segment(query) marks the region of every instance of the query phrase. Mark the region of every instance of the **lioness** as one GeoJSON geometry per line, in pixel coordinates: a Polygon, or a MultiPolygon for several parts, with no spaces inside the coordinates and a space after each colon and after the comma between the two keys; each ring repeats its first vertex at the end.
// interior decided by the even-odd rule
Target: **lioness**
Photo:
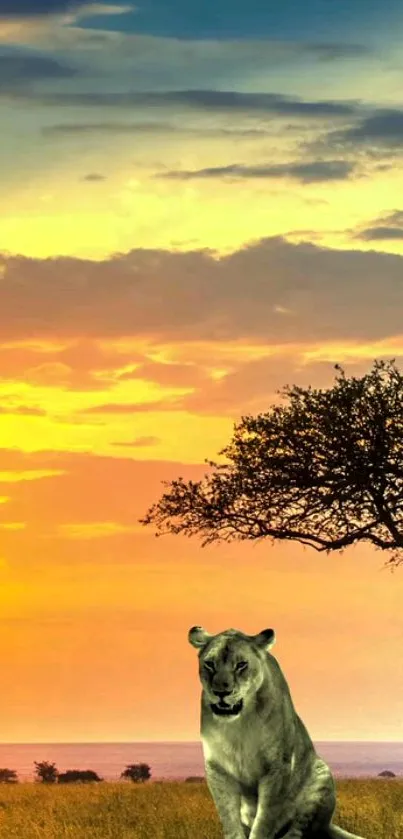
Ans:
{"type": "Polygon", "coordinates": [[[190,629],[188,637],[190,644],[199,649],[199,672],[202,685],[201,710],[201,733],[207,782],[222,823],[225,839],[309,839],[362,839],[330,823],[336,804],[334,781],[328,766],[318,756],[304,724],[296,713],[287,683],[277,661],[268,651],[275,642],[275,631],[267,629],[252,637],[232,628],[213,636],[198,625],[190,629]]]}

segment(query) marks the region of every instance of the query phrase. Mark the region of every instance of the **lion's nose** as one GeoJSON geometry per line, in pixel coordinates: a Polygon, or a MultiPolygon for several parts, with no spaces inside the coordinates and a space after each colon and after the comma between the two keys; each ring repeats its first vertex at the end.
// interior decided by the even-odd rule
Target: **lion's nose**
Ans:
{"type": "Polygon", "coordinates": [[[213,693],[222,699],[231,694],[231,691],[227,690],[214,690],[213,693]]]}

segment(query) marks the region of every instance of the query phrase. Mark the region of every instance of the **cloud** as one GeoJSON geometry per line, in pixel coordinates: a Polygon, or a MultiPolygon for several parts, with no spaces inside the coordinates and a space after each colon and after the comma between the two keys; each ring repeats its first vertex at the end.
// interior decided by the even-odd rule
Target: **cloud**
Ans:
{"type": "MultiPolygon", "coordinates": [[[[58,342],[44,341],[36,345],[24,340],[11,343],[0,344],[0,378],[3,385],[9,381],[49,387],[59,387],[73,391],[104,391],[113,386],[119,377],[128,375],[127,366],[134,367],[149,361],[144,352],[132,350],[126,353],[117,353],[111,349],[102,346],[96,342],[84,338],[58,342]]],[[[29,407],[31,411],[40,409],[29,407]]]]}
{"type": "Polygon", "coordinates": [[[218,167],[210,167],[192,171],[186,170],[174,171],[156,175],[156,177],[180,180],[186,180],[198,178],[218,178],[222,177],[241,178],[256,178],[260,179],[288,177],[304,183],[308,183],[348,179],[355,168],[355,163],[339,160],[331,161],[315,161],[304,163],[297,163],[266,165],[250,165],[234,164],[218,167]]]}
{"type": "Polygon", "coordinates": [[[322,43],[308,42],[304,44],[299,44],[296,42],[295,47],[299,47],[304,51],[317,57],[319,61],[323,62],[349,59],[355,59],[368,56],[374,51],[371,48],[363,44],[333,43],[322,43]]]}
{"type": "Polygon", "coordinates": [[[141,447],[146,447],[156,445],[161,441],[161,438],[154,436],[141,436],[130,441],[116,441],[113,445],[124,447],[136,448],[141,447]]]}
{"type": "Polygon", "coordinates": [[[260,93],[217,90],[188,90],[155,91],[99,92],[68,92],[46,93],[35,92],[35,97],[44,104],[64,106],[109,107],[165,107],[175,108],[182,107],[207,112],[238,113],[265,113],[288,117],[296,116],[316,119],[354,116],[360,112],[360,103],[356,101],[352,102],[344,102],[328,100],[306,101],[299,98],[275,93],[260,93]]]}
{"type": "Polygon", "coordinates": [[[401,224],[403,227],[403,210],[395,210],[380,218],[384,222],[396,224],[401,224]]]}
{"type": "Polygon", "coordinates": [[[142,532],[141,525],[137,524],[130,525],[112,521],[95,521],[97,522],[73,523],[63,524],[59,526],[59,531],[62,536],[71,539],[96,539],[115,536],[137,534],[142,532]]]}
{"type": "Polygon", "coordinates": [[[105,134],[152,134],[163,135],[172,133],[176,134],[193,135],[199,138],[212,138],[217,137],[232,138],[259,139],[271,136],[272,130],[261,128],[225,128],[217,126],[213,128],[195,127],[181,123],[177,125],[171,122],[156,121],[122,122],[114,122],[80,123],[65,123],[46,126],[41,129],[41,133],[45,136],[66,136],[86,134],[94,134],[98,136],[105,134]]]}
{"type": "Polygon", "coordinates": [[[365,227],[354,235],[354,238],[365,241],[390,240],[403,240],[403,211],[396,210],[386,215],[379,217],[371,224],[365,227]]]}
{"type": "Polygon", "coordinates": [[[376,157],[377,149],[381,149],[383,154],[388,149],[400,149],[403,145],[403,110],[379,108],[370,115],[360,120],[357,124],[345,129],[328,132],[320,139],[306,145],[310,148],[354,148],[359,147],[368,148],[376,157]]]}
{"type": "Polygon", "coordinates": [[[171,411],[181,410],[181,406],[178,399],[171,399],[167,398],[164,400],[158,400],[145,402],[125,403],[105,403],[81,410],[80,414],[124,414],[122,415],[149,412],[171,411]]]}
{"type": "Polygon", "coordinates": [[[355,238],[366,241],[387,240],[403,240],[403,229],[399,229],[385,226],[378,226],[380,227],[369,228],[356,235],[355,238]]]}
{"type": "MultiPolygon", "coordinates": [[[[68,529],[73,522],[75,526],[91,526],[95,523],[116,522],[128,527],[133,526],[160,489],[162,480],[169,480],[180,474],[185,478],[201,476],[207,471],[205,465],[176,463],[172,462],[139,460],[124,456],[104,457],[91,453],[79,453],[44,451],[32,453],[24,453],[14,449],[0,449],[0,470],[7,470],[17,475],[24,469],[43,476],[50,475],[55,477],[35,481],[35,490],[25,481],[15,482],[12,487],[7,484],[7,514],[9,519],[34,522],[39,538],[39,556],[48,547],[41,535],[47,533],[58,536],[56,529],[63,524],[68,529]],[[130,492],[128,487],[141,487],[141,493],[130,492]]],[[[32,528],[27,534],[32,540],[32,528]]],[[[29,551],[24,561],[31,555],[29,551]]]]}
{"type": "Polygon", "coordinates": [[[137,7],[132,4],[121,4],[97,2],[84,2],[83,4],[79,3],[78,8],[74,16],[74,20],[79,20],[85,18],[104,16],[113,16],[120,15],[137,11],[137,7]]]}
{"type": "Polygon", "coordinates": [[[2,530],[17,531],[24,530],[26,527],[26,522],[4,522],[0,523],[0,529],[2,530]]]}
{"type": "Polygon", "coordinates": [[[346,141],[369,143],[377,142],[387,145],[403,145],[403,110],[385,109],[380,109],[377,113],[372,116],[365,119],[357,126],[340,133],[342,138],[346,141]]]}
{"type": "Polygon", "coordinates": [[[74,11],[80,7],[85,5],[84,0],[0,0],[0,17],[33,17],[45,15],[51,15],[74,11]]]}
{"type": "Polygon", "coordinates": [[[0,406],[0,414],[4,415],[8,414],[24,416],[46,416],[46,411],[35,407],[18,405],[19,406],[12,407],[0,406]]]}
{"type": "Polygon", "coordinates": [[[0,0],[0,17],[6,17],[15,18],[19,17],[28,18],[46,16],[62,15],[69,14],[73,20],[81,19],[85,17],[116,15],[135,10],[135,6],[127,4],[117,5],[99,2],[86,2],[86,0],[0,0]]]}
{"type": "Polygon", "coordinates": [[[14,87],[20,85],[25,82],[31,82],[37,80],[60,79],[72,78],[77,75],[77,70],[67,65],[52,57],[39,55],[24,51],[3,52],[0,56],[0,91],[9,89],[13,90],[14,87]]]}
{"type": "Polygon", "coordinates": [[[6,470],[0,469],[0,483],[16,483],[24,481],[38,481],[46,478],[53,477],[51,478],[64,474],[62,470],[31,469],[27,469],[19,471],[6,470]]]}
{"type": "Polygon", "coordinates": [[[149,92],[138,94],[139,101],[150,106],[170,105],[177,106],[184,105],[188,107],[204,110],[237,112],[242,111],[268,112],[286,116],[324,117],[349,116],[357,112],[358,103],[347,103],[332,101],[305,101],[299,98],[275,93],[260,93],[218,90],[208,89],[210,90],[182,90],[162,92],[149,92]]]}
{"type": "Polygon", "coordinates": [[[124,371],[118,375],[118,381],[121,382],[139,378],[153,382],[163,387],[169,387],[173,386],[189,388],[205,384],[210,379],[209,370],[211,363],[211,359],[206,357],[204,367],[200,358],[193,362],[188,359],[187,363],[178,363],[170,361],[169,363],[156,361],[146,356],[141,363],[135,369],[124,371]]]}
{"type": "MultiPolygon", "coordinates": [[[[59,354],[60,362],[77,368],[80,345],[88,356],[86,363],[103,369],[107,381],[116,381],[112,373],[114,362],[111,351],[103,364],[101,351],[88,348],[92,339],[120,340],[132,337],[133,363],[145,363],[140,349],[142,341],[157,343],[215,341],[221,343],[238,340],[248,343],[270,340],[271,345],[339,339],[367,340],[400,334],[402,329],[403,291],[402,281],[403,257],[392,254],[320,247],[307,242],[293,244],[278,236],[261,240],[221,256],[207,250],[180,252],[158,249],[137,249],[97,262],[84,259],[60,257],[43,260],[19,256],[2,256],[3,275],[0,287],[0,342],[21,341],[83,341],[59,354]],[[291,310],[293,316],[283,316],[278,307],[291,310]]],[[[130,345],[128,349],[121,364],[130,363],[130,345]]]]}
{"type": "Polygon", "coordinates": [[[106,180],[106,176],[102,174],[98,173],[90,173],[86,175],[83,178],[84,181],[95,182],[105,181],[106,180]]]}

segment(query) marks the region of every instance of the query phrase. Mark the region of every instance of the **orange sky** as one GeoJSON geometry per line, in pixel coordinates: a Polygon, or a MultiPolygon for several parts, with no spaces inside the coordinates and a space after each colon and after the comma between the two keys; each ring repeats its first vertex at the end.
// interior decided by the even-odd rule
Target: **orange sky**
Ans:
{"type": "Polygon", "coordinates": [[[0,0],[0,121],[7,126],[1,168],[3,202],[0,211],[0,655],[2,675],[0,742],[198,740],[199,690],[196,653],[187,642],[188,627],[200,623],[213,633],[232,626],[253,633],[272,625],[277,634],[276,654],[289,682],[296,707],[316,740],[402,740],[401,697],[403,693],[402,624],[403,569],[393,574],[383,568],[386,557],[365,544],[328,557],[297,545],[239,544],[201,548],[199,541],[180,537],[157,538],[137,520],[163,491],[161,480],[202,477],[205,458],[216,458],[242,414],[267,410],[285,385],[332,387],[337,362],[351,375],[364,375],[377,358],[393,358],[403,370],[403,259],[401,55],[386,29],[376,28],[361,42],[359,23],[348,41],[318,32],[310,38],[262,33],[260,40],[189,38],[119,29],[115,17],[124,18],[131,6],[78,3],[81,11],[67,13],[65,0],[38,1],[37,15],[5,14],[0,0]]]}

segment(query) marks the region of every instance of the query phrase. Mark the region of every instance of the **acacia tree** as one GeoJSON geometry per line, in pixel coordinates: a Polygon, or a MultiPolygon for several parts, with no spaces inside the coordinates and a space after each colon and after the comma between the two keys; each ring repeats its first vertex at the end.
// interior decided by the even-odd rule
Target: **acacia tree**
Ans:
{"type": "Polygon", "coordinates": [[[141,763],[137,764],[132,764],[128,765],[122,773],[120,777],[125,779],[129,779],[134,782],[144,782],[148,780],[151,776],[151,770],[149,765],[145,763],[141,763]]]}
{"type": "Polygon", "coordinates": [[[202,480],[185,482],[181,477],[163,485],[170,487],[140,520],[140,524],[157,526],[157,535],[168,533],[202,536],[202,546],[217,541],[272,539],[293,540],[325,552],[340,551],[359,541],[371,542],[378,550],[393,551],[387,563],[394,568],[403,561],[403,378],[393,361],[375,361],[372,371],[361,378],[346,378],[344,370],[337,364],[336,382],[332,388],[325,390],[287,386],[279,393],[289,399],[289,406],[274,406],[266,413],[244,417],[235,425],[232,441],[219,454],[227,458],[224,464],[206,460],[211,470],[202,480]]]}
{"type": "Polygon", "coordinates": [[[55,763],[51,763],[47,761],[38,762],[34,760],[36,780],[43,783],[56,783],[59,773],[56,767],[55,763]]]}

